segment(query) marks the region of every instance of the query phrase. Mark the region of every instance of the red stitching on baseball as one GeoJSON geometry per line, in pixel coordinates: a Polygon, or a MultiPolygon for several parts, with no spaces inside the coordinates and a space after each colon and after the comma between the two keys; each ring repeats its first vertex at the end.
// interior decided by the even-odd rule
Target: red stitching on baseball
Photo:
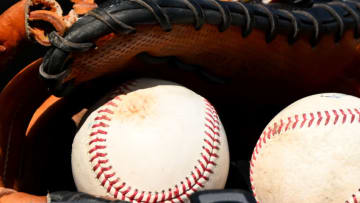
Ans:
{"type": "Polygon", "coordinates": [[[204,179],[207,181],[209,180],[209,177],[205,176],[200,177],[204,179]]]}
{"type": "Polygon", "coordinates": [[[125,187],[126,183],[124,181],[121,185],[115,188],[116,190],[120,190],[125,187]]]}
{"type": "Polygon", "coordinates": [[[114,97],[115,100],[122,101],[122,99],[118,96],[114,97]]]}
{"type": "Polygon", "coordinates": [[[168,190],[168,197],[165,199],[169,201],[170,199],[171,201],[171,203],[173,198],[172,195],[172,191],[170,187],[168,190]]]}
{"type": "Polygon", "coordinates": [[[209,156],[211,156],[211,153],[209,149],[205,147],[203,147],[203,150],[206,151],[209,156]]]}
{"type": "Polygon", "coordinates": [[[105,174],[106,179],[108,179],[112,177],[117,173],[114,172],[110,174],[105,174]]]}
{"type": "MultiPolygon", "coordinates": [[[[280,125],[278,129],[279,134],[280,133],[284,125],[284,123],[282,119],[280,121],[280,125]]],[[[261,144],[260,147],[261,149],[261,144]]],[[[260,138],[260,140],[261,140],[261,139],[260,138]]]]}
{"type": "Polygon", "coordinates": [[[165,196],[165,191],[163,189],[162,193],[161,202],[164,202],[166,197],[165,196]]]}
{"type": "MultiPolygon", "coordinates": [[[[97,175],[97,178],[101,177],[101,176],[103,173],[112,169],[112,166],[108,166],[110,167],[102,167],[101,166],[100,171],[97,175]]],[[[104,179],[104,180],[101,184],[103,187],[105,185],[106,179],[104,179]]]]}
{"type": "Polygon", "coordinates": [[[137,195],[138,191],[136,188],[133,193],[129,198],[131,201],[134,200],[135,196],[137,195]]]}
{"type": "Polygon", "coordinates": [[[114,114],[114,112],[107,108],[103,109],[102,109],[97,112],[99,113],[105,113],[114,114]]]}
{"type": "Polygon", "coordinates": [[[306,115],[304,112],[303,116],[303,120],[300,126],[300,128],[302,128],[307,120],[306,115]]]}
{"type": "Polygon", "coordinates": [[[350,110],[352,109],[347,109],[348,111],[351,115],[351,122],[349,123],[353,123],[353,122],[355,118],[355,114],[352,114],[354,113],[350,110]]]}
{"type": "MultiPolygon", "coordinates": [[[[112,188],[112,186],[118,182],[119,182],[119,178],[118,178],[114,180],[109,182],[109,185],[107,189],[107,192],[110,192],[112,188]]],[[[115,173],[109,175],[105,175],[109,178],[115,175],[115,173]]]]}
{"type": "Polygon", "coordinates": [[[107,140],[105,139],[96,137],[96,138],[90,141],[89,144],[90,145],[96,142],[104,142],[107,140]]]}
{"type": "Polygon", "coordinates": [[[101,183],[102,186],[105,187],[106,181],[106,179],[104,179],[101,183]]]}
{"type": "Polygon", "coordinates": [[[310,113],[310,116],[311,118],[308,124],[308,127],[312,127],[311,126],[315,118],[313,113],[310,113]]]}
{"type": "Polygon", "coordinates": [[[191,177],[193,180],[196,185],[196,183],[197,178],[194,172],[191,172],[191,177]]]}
{"type": "Polygon", "coordinates": [[[206,168],[203,163],[199,160],[198,161],[198,162],[201,167],[203,171],[207,169],[206,168]]]}
{"type": "MultiPolygon", "coordinates": [[[[338,122],[340,117],[342,117],[341,124],[345,124],[346,122],[353,123],[357,114],[358,118],[358,122],[360,122],[360,112],[357,108],[352,109],[354,110],[348,109],[345,111],[342,109],[334,109],[330,111],[333,112],[333,116],[326,110],[322,112],[319,111],[315,113],[311,112],[302,114],[302,119],[299,128],[301,128],[306,125],[307,120],[308,122],[307,126],[310,128],[314,122],[316,122],[316,126],[320,126],[323,119],[323,112],[326,118],[326,119],[323,125],[326,126],[328,125],[332,117],[334,117],[333,125],[336,125],[338,122]],[[351,119],[347,120],[348,116],[351,116],[351,119]],[[339,110],[340,114],[337,114],[339,110]],[[356,113],[354,115],[353,111],[356,113]],[[307,117],[310,116],[310,119],[307,117]]],[[[262,146],[262,144],[266,144],[267,140],[271,138],[271,135],[276,135],[281,133],[282,128],[284,124],[282,119],[280,119],[280,124],[279,128],[276,121],[272,123],[273,127],[272,129],[270,124],[263,132],[254,148],[254,152],[251,157],[250,164],[250,175],[251,189],[252,187],[254,197],[256,197],[255,186],[254,188],[253,181],[254,183],[253,174],[254,174],[253,169],[255,166],[255,162],[257,159],[257,154],[259,154],[259,150],[262,146]]],[[[295,114],[294,116],[289,117],[285,127],[284,132],[295,129],[299,120],[299,115],[295,114]],[[294,123],[292,122],[293,118],[295,121],[294,123]]],[[[353,203],[359,203],[357,196],[353,193],[352,198],[353,203]]],[[[347,199],[344,203],[350,203],[347,199]]],[[[204,158],[205,162],[207,160],[204,158]]],[[[256,202],[259,203],[259,201],[256,202]]]]}
{"type": "Polygon", "coordinates": [[[267,132],[266,135],[269,140],[271,137],[271,128],[269,127],[267,132]]]}
{"type": "Polygon", "coordinates": [[[262,133],[259,140],[258,141],[260,150],[262,146],[261,142],[262,144],[262,142],[266,143],[266,137],[264,133],[262,133]]]}
{"type": "Polygon", "coordinates": [[[128,188],[124,191],[122,192],[123,196],[123,198],[125,198],[127,193],[131,190],[131,188],[129,185],[128,188]]]}
{"type": "Polygon", "coordinates": [[[95,171],[99,168],[101,164],[104,164],[108,162],[107,158],[106,160],[98,160],[97,164],[93,167],[93,171],[95,171]]]}
{"type": "Polygon", "coordinates": [[[336,110],[333,110],[333,112],[335,116],[334,125],[337,123],[339,116],[340,115],[338,115],[336,110]]]}
{"type": "Polygon", "coordinates": [[[269,127],[268,135],[268,139],[272,138],[271,137],[271,135],[274,135],[273,130],[273,128],[269,127]]]}
{"type": "Polygon", "coordinates": [[[175,185],[174,195],[177,196],[179,196],[179,190],[178,185],[175,185]]]}
{"type": "Polygon", "coordinates": [[[151,192],[148,192],[147,197],[145,201],[145,203],[149,203],[152,195],[151,192]]]}
{"type": "Polygon", "coordinates": [[[119,190],[116,189],[114,195],[115,198],[117,198],[119,190]]]}
{"type": "Polygon", "coordinates": [[[105,115],[101,115],[103,116],[97,117],[94,119],[95,121],[98,120],[102,120],[111,121],[111,119],[105,115]]]}
{"type": "Polygon", "coordinates": [[[207,108],[204,109],[209,112],[214,113],[214,110],[211,109],[207,107],[207,108]]]}
{"type": "Polygon", "coordinates": [[[175,186],[174,196],[181,202],[183,202],[182,198],[181,200],[179,189],[177,185],[175,185],[175,186]]]}
{"type": "Polygon", "coordinates": [[[358,202],[356,197],[357,196],[353,194],[352,196],[353,198],[354,203],[357,203],[358,202]]]}
{"type": "MultiPolygon", "coordinates": [[[[204,186],[204,185],[197,181],[196,184],[200,186],[202,189],[204,186]]],[[[203,178],[203,177],[202,176],[202,178],[203,178]]]]}
{"type": "Polygon", "coordinates": [[[94,147],[89,150],[89,152],[90,154],[95,151],[100,149],[104,149],[107,147],[103,145],[95,145],[94,147]]]}
{"type": "Polygon", "coordinates": [[[205,131],[203,132],[214,142],[220,143],[220,140],[215,138],[209,133],[205,131]]]}
{"type": "Polygon", "coordinates": [[[211,161],[205,156],[201,153],[202,158],[205,160],[206,164],[209,164],[216,165],[216,163],[212,161],[211,161]]]}
{"type": "Polygon", "coordinates": [[[155,196],[152,202],[157,202],[158,196],[158,192],[155,192],[155,196]]]}
{"type": "Polygon", "coordinates": [[[207,153],[210,157],[214,157],[218,158],[218,155],[215,153],[211,153],[209,149],[205,147],[203,147],[204,151],[208,152],[207,153]]]}
{"type": "Polygon", "coordinates": [[[202,174],[198,167],[195,166],[194,168],[197,173],[199,177],[203,175],[202,174]]]}
{"type": "Polygon", "coordinates": [[[102,130],[98,130],[94,132],[91,132],[90,137],[91,137],[95,135],[101,134],[105,135],[108,133],[106,131],[102,130]]]}
{"type": "Polygon", "coordinates": [[[262,134],[259,139],[258,141],[259,145],[260,150],[262,146],[262,142],[264,134],[262,132],[262,134]]]}
{"type": "Polygon", "coordinates": [[[360,122],[360,114],[359,110],[355,108],[354,110],[359,116],[358,122],[360,122]]]}
{"type": "MultiPolygon", "coordinates": [[[[253,160],[253,158],[251,158],[250,163],[251,166],[254,167],[253,160]]],[[[252,171],[252,170],[251,169],[251,171],[252,171]]]]}
{"type": "Polygon", "coordinates": [[[218,126],[214,124],[216,123],[212,122],[214,121],[212,118],[212,120],[208,118],[205,117],[205,120],[209,122],[212,126],[213,129],[218,129],[218,126]]]}
{"type": "Polygon", "coordinates": [[[273,135],[274,135],[278,132],[276,132],[277,127],[277,123],[275,121],[274,126],[272,129],[273,129],[272,134],[273,135]]]}
{"type": "Polygon", "coordinates": [[[289,128],[291,123],[292,123],[291,118],[292,117],[288,117],[288,122],[285,129],[286,132],[289,128]]]}
{"type": "Polygon", "coordinates": [[[344,111],[342,110],[344,109],[341,109],[339,110],[343,117],[342,123],[343,125],[346,121],[347,116],[346,115],[344,111]]]}
{"type": "Polygon", "coordinates": [[[144,196],[144,193],[146,192],[142,191],[140,196],[138,197],[136,201],[141,202],[144,196]]]}
{"type": "Polygon", "coordinates": [[[295,115],[295,121],[292,126],[293,130],[295,128],[299,120],[298,119],[298,115],[295,115]]]}
{"type": "MultiPolygon", "coordinates": [[[[358,203],[359,202],[357,197],[356,194],[352,194],[352,197],[353,203],[358,203]]],[[[347,199],[345,202],[346,203],[350,203],[347,199]]],[[[358,192],[360,192],[360,189],[358,189],[358,192]]]]}
{"type": "Polygon", "coordinates": [[[211,131],[214,135],[218,135],[218,132],[215,131],[216,128],[209,126],[211,125],[205,124],[205,127],[211,131]]]}
{"type": "MultiPolygon", "coordinates": [[[[106,148],[106,137],[108,133],[106,129],[110,127],[111,116],[115,113],[112,108],[116,108],[119,106],[116,102],[122,102],[121,96],[112,94],[112,100],[106,103],[103,107],[97,111],[98,115],[93,119],[98,123],[94,123],[91,127],[93,130],[89,136],[91,137],[97,135],[97,136],[89,141],[89,145],[93,145],[95,143],[104,143],[104,145],[95,145],[89,150],[90,158],[90,162],[94,164],[93,169],[97,176],[96,176],[102,186],[106,188],[107,192],[111,194],[116,198],[118,197],[119,193],[122,195],[121,199],[126,201],[127,197],[130,201],[145,202],[157,202],[158,198],[162,201],[172,201],[177,200],[184,203],[183,197],[189,197],[192,192],[190,191],[195,191],[205,186],[199,179],[203,179],[208,182],[209,178],[205,173],[213,173],[212,167],[216,166],[215,159],[219,157],[216,151],[219,150],[220,140],[216,138],[220,136],[220,122],[214,107],[206,100],[204,99],[205,108],[204,118],[205,122],[204,143],[207,147],[203,146],[203,150],[206,155],[201,152],[201,160],[198,160],[199,167],[195,166],[189,177],[185,177],[185,181],[181,181],[180,183],[182,190],[180,191],[177,185],[168,189],[169,192],[162,191],[160,198],[158,192],[153,193],[144,191],[142,191],[140,195],[137,189],[132,190],[129,185],[123,192],[122,190],[127,185],[124,181],[120,186],[119,184],[120,178],[116,176],[108,159],[106,159],[107,153],[100,151],[106,148]],[[193,183],[189,178],[190,176],[193,180],[193,183]]],[[[122,95],[127,93],[130,89],[129,85],[123,85],[119,90],[113,92],[122,95]]]]}
{"type": "Polygon", "coordinates": [[[214,110],[214,109],[212,105],[211,105],[209,101],[205,100],[205,103],[207,107],[209,107],[213,112],[214,110]]]}
{"type": "Polygon", "coordinates": [[[325,126],[328,125],[328,124],[330,120],[330,115],[328,111],[325,111],[326,119],[325,126]]]}
{"type": "Polygon", "coordinates": [[[105,104],[106,105],[113,106],[114,107],[118,107],[118,105],[112,101],[110,101],[105,104]]]}
{"type": "Polygon", "coordinates": [[[319,118],[317,122],[317,126],[319,126],[321,122],[323,117],[322,116],[321,112],[317,112],[317,114],[319,118]]]}
{"type": "Polygon", "coordinates": [[[210,117],[214,122],[216,122],[217,125],[219,125],[219,121],[212,116],[209,112],[206,112],[206,115],[210,117]]]}
{"type": "Polygon", "coordinates": [[[116,199],[118,195],[118,192],[127,184],[123,182],[120,186],[115,187],[115,191],[114,196],[116,199]]]}
{"type": "Polygon", "coordinates": [[[182,187],[182,190],[185,191],[186,191],[186,186],[182,180],[180,183],[182,187]]]}
{"type": "Polygon", "coordinates": [[[266,142],[267,135],[265,130],[263,133],[263,143],[267,143],[266,142]]]}
{"type": "Polygon", "coordinates": [[[218,147],[212,144],[211,143],[211,142],[206,139],[204,139],[204,142],[210,146],[211,148],[216,149],[220,149],[218,147]]]}
{"type": "Polygon", "coordinates": [[[92,128],[105,127],[109,127],[109,125],[104,123],[105,122],[99,122],[101,123],[94,124],[92,127],[92,128]]]}
{"type": "Polygon", "coordinates": [[[105,157],[107,156],[107,153],[101,153],[97,152],[90,160],[92,163],[96,158],[105,157]]]}
{"type": "MultiPolygon", "coordinates": [[[[254,152],[253,154],[251,162],[253,160],[256,161],[256,156],[254,152]]],[[[251,163],[251,164],[252,164],[253,163],[251,163]]]]}

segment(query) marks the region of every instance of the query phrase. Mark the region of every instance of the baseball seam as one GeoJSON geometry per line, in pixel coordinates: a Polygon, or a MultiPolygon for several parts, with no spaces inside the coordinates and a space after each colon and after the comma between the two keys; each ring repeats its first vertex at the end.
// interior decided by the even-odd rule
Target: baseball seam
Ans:
{"type": "MultiPolygon", "coordinates": [[[[342,109],[337,109],[320,111],[307,113],[297,114],[288,117],[285,121],[281,119],[267,126],[258,140],[253,152],[250,162],[250,179],[251,187],[254,196],[258,203],[259,203],[256,196],[256,190],[254,184],[253,173],[253,169],[259,153],[262,147],[273,137],[282,133],[299,128],[305,128],[325,126],[332,125],[342,125],[346,123],[352,124],[355,122],[360,123],[360,113],[359,109],[355,108],[351,109],[347,108],[346,110],[342,109]],[[357,121],[355,121],[356,117],[358,117],[357,121]]],[[[358,203],[357,199],[359,199],[356,194],[352,194],[352,203],[358,203]]],[[[345,203],[350,203],[350,201],[346,199],[345,203]]]]}
{"type": "Polygon", "coordinates": [[[118,95],[125,94],[131,91],[131,86],[136,85],[136,80],[121,86],[114,94],[114,98],[105,104],[98,110],[94,119],[94,123],[91,127],[92,129],[89,135],[89,152],[91,166],[96,178],[101,186],[106,189],[107,193],[117,199],[121,194],[121,200],[125,200],[133,202],[143,202],[145,203],[171,201],[169,202],[184,202],[192,193],[197,191],[205,186],[205,182],[209,181],[209,175],[213,173],[213,169],[216,165],[217,153],[220,146],[220,122],[217,114],[213,106],[204,98],[205,109],[204,130],[204,135],[202,151],[196,165],[189,175],[177,184],[167,190],[157,191],[141,191],[136,188],[133,188],[125,182],[120,181],[120,177],[117,177],[115,172],[107,156],[106,147],[106,138],[108,134],[107,128],[110,127],[110,123],[116,109],[121,101],[121,99],[118,95]]]}
{"type": "MultiPolygon", "coordinates": [[[[359,200],[358,202],[359,198],[357,196],[359,195],[353,194],[352,195],[351,199],[352,197],[352,203],[359,203],[359,200]]],[[[350,203],[350,201],[346,200],[345,203],[350,203]]],[[[357,192],[360,192],[360,190],[359,188],[357,192]]]]}

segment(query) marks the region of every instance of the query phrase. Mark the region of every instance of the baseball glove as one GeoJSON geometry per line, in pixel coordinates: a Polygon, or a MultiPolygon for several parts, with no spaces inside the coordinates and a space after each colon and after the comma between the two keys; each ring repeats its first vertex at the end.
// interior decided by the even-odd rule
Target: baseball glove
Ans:
{"type": "MultiPolygon", "coordinates": [[[[29,157],[38,157],[33,155],[39,148],[23,149],[21,144],[26,134],[57,137],[62,136],[65,132],[52,134],[60,124],[71,138],[76,128],[76,123],[71,119],[112,87],[126,80],[137,77],[154,77],[173,81],[185,85],[210,100],[218,109],[228,135],[232,161],[249,160],[254,146],[261,131],[273,114],[293,100],[314,93],[324,91],[337,91],[355,95],[359,94],[359,79],[357,67],[360,61],[358,47],[358,40],[360,33],[360,3],[356,1],[278,1],[267,4],[255,1],[251,2],[207,0],[109,0],[97,2],[98,8],[88,11],[68,28],[48,30],[38,35],[35,29],[29,30],[45,45],[51,44],[44,57],[31,64],[21,72],[8,84],[0,95],[0,106],[4,110],[0,117],[0,139],[1,143],[0,172],[4,186],[38,194],[50,187],[59,183],[63,180],[50,181],[54,184],[49,186],[40,181],[38,186],[34,177],[40,176],[43,171],[48,171],[48,165],[26,163],[19,152],[23,150],[29,157]],[[53,122],[60,114],[63,119],[60,123],[53,122]],[[48,99],[51,93],[62,99],[48,99]],[[47,98],[51,105],[42,104],[47,98]],[[21,91],[25,86],[32,91],[21,91]],[[27,168],[20,173],[17,168],[27,168]],[[39,70],[42,79],[37,78],[39,70]],[[33,121],[28,128],[31,117],[33,121]],[[37,109],[37,116],[33,117],[37,109]],[[45,106],[43,110],[38,109],[45,106]]],[[[32,146],[42,146],[43,139],[27,137],[32,146]]],[[[65,181],[62,187],[53,187],[53,191],[68,188],[72,191],[72,185],[65,181]]],[[[68,140],[63,137],[57,140],[63,141],[65,147],[68,140]]]]}
{"type": "MultiPolygon", "coordinates": [[[[9,8],[4,12],[0,16],[0,90],[8,83],[10,79],[26,65],[43,55],[45,50],[38,45],[30,42],[26,40],[25,23],[25,11],[24,13],[25,5],[25,0],[21,0],[9,8]],[[32,52],[37,49],[36,53],[32,52]]],[[[2,1],[1,4],[3,6],[12,2],[8,1],[2,1]]]]}
{"type": "Polygon", "coordinates": [[[51,45],[45,35],[45,30],[54,29],[61,34],[76,21],[78,17],[97,6],[93,0],[72,0],[73,4],[72,6],[70,2],[60,4],[53,0],[21,0],[14,4],[14,1],[8,0],[1,1],[1,12],[3,12],[0,16],[0,90],[10,81],[10,79],[26,65],[45,54],[46,48],[39,45],[51,45]],[[62,16],[64,10],[70,10],[66,15],[62,16]],[[32,43],[30,39],[38,43],[32,43]]]}

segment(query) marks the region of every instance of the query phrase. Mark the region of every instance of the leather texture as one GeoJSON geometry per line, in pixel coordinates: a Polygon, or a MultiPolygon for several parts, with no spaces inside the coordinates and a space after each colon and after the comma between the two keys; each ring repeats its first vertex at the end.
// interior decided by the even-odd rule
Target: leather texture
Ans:
{"type": "MultiPolygon", "coordinates": [[[[210,82],[226,84],[229,89],[250,84],[256,89],[251,92],[245,88],[239,88],[249,94],[262,90],[261,81],[270,84],[269,89],[284,89],[282,94],[292,91],[301,91],[310,87],[320,88],[331,84],[347,71],[355,67],[358,62],[357,39],[359,31],[359,12],[358,3],[347,1],[339,4],[335,2],[316,3],[309,7],[289,7],[269,4],[211,1],[213,0],[187,1],[183,0],[169,1],[122,1],[110,0],[103,3],[76,22],[63,37],[53,33],[49,36],[53,46],[46,54],[40,70],[42,77],[49,81],[49,86],[58,97],[85,82],[114,73],[123,74],[150,74],[161,72],[156,76],[183,82],[179,75],[186,78],[186,71],[198,75],[196,82],[205,84],[198,88],[210,89],[210,82]],[[282,84],[291,82],[292,88],[282,88],[282,84]],[[142,60],[144,55],[148,55],[150,60],[142,60]]],[[[219,93],[224,86],[218,86],[214,92],[219,93]]],[[[264,95],[263,99],[270,95],[264,95]]]]}

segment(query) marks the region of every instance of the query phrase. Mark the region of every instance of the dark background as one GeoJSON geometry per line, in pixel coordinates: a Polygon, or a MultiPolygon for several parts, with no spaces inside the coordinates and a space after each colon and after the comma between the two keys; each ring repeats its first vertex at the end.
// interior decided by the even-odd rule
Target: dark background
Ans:
{"type": "Polygon", "coordinates": [[[16,3],[17,2],[19,1],[17,0],[1,0],[0,3],[0,13],[2,13],[8,8],[12,5],[16,3]]]}

